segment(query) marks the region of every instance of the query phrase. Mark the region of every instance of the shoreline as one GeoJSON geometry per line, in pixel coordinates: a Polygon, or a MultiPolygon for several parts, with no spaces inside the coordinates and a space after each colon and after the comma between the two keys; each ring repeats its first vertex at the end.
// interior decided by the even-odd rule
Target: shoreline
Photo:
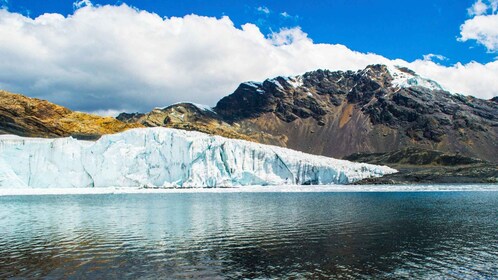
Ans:
{"type": "Polygon", "coordinates": [[[422,184],[418,185],[329,185],[307,186],[249,186],[225,188],[171,188],[157,189],[118,187],[91,188],[10,188],[0,189],[0,196],[50,195],[87,195],[120,194],[167,194],[190,193],[291,193],[302,193],[335,192],[345,193],[354,192],[447,192],[490,191],[498,191],[498,184],[422,184]]]}

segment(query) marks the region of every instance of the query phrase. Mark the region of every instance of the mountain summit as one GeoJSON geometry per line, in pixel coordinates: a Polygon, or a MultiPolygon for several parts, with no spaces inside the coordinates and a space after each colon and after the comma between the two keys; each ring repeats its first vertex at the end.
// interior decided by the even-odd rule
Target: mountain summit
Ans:
{"type": "Polygon", "coordinates": [[[360,71],[334,72],[326,70],[319,70],[292,77],[279,77],[267,80],[262,83],[252,82],[242,83],[234,93],[220,100],[215,109],[226,117],[235,119],[239,118],[256,117],[266,112],[275,112],[280,119],[288,122],[300,118],[312,117],[318,121],[330,111],[345,103],[365,105],[374,98],[381,98],[405,88],[416,87],[423,87],[429,90],[444,90],[436,82],[422,78],[407,68],[388,67],[384,65],[372,65],[360,71]]]}

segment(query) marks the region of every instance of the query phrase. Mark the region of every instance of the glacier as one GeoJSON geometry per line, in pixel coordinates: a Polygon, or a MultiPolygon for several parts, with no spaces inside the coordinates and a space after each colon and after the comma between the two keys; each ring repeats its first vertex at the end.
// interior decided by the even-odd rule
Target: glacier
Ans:
{"type": "Polygon", "coordinates": [[[422,77],[417,74],[411,73],[404,71],[402,71],[400,66],[396,66],[387,64],[387,67],[393,79],[391,82],[395,87],[402,88],[406,88],[414,86],[419,86],[424,87],[431,90],[445,90],[441,85],[436,82],[432,80],[428,79],[422,77]]]}
{"type": "Polygon", "coordinates": [[[0,188],[62,188],[133,187],[161,188],[176,187],[225,187],[255,185],[309,185],[346,184],[369,177],[377,177],[397,171],[388,167],[352,162],[308,154],[284,148],[189,131],[158,127],[133,129],[117,134],[105,135],[96,141],[86,141],[74,139],[70,137],[53,139],[33,138],[5,135],[0,135],[0,188]]]}

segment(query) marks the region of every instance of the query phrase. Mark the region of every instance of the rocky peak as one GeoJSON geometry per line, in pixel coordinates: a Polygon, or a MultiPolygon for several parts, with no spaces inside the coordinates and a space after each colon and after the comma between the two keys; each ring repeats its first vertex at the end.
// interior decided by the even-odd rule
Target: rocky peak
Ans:
{"type": "Polygon", "coordinates": [[[389,70],[389,67],[385,65],[375,64],[377,65],[370,65],[365,68],[365,69],[357,71],[356,76],[359,76],[359,79],[365,79],[374,81],[382,87],[388,87],[393,80],[393,76],[389,70]]]}
{"type": "Polygon", "coordinates": [[[466,97],[444,91],[440,85],[433,81],[421,77],[411,70],[406,68],[382,65],[371,65],[360,71],[339,71],[319,70],[308,72],[300,76],[272,78],[260,83],[253,82],[241,84],[234,93],[220,100],[214,109],[224,118],[231,121],[258,117],[267,113],[272,113],[285,122],[291,122],[299,118],[303,119],[312,118],[316,120],[318,125],[324,125],[324,117],[346,106],[353,106],[365,114],[374,125],[381,124],[392,128],[404,130],[409,137],[418,140],[426,139],[439,142],[448,129],[466,128],[478,131],[486,131],[488,127],[498,125],[498,110],[495,102],[466,97]]]}
{"type": "Polygon", "coordinates": [[[276,114],[282,119],[289,122],[299,118],[314,117],[318,122],[324,114],[332,107],[341,105],[346,100],[352,103],[367,104],[375,96],[383,96],[395,90],[391,85],[394,79],[391,75],[388,67],[384,65],[371,65],[360,71],[339,71],[319,70],[308,72],[300,76],[286,77],[279,77],[268,79],[261,83],[255,82],[242,83],[234,93],[220,100],[215,109],[219,113],[229,119],[235,120],[243,118],[253,118],[265,113],[272,112],[276,114]]]}
{"type": "Polygon", "coordinates": [[[391,66],[377,64],[368,66],[364,69],[355,72],[351,71],[339,71],[319,70],[308,72],[300,76],[286,77],[279,77],[268,79],[261,83],[255,82],[247,82],[240,85],[234,93],[220,100],[215,109],[220,114],[230,119],[250,118],[259,116],[264,113],[273,112],[286,121],[292,121],[299,117],[304,118],[312,117],[318,120],[330,107],[341,105],[344,101],[362,106],[366,105],[379,99],[391,99],[394,94],[404,89],[420,87],[422,92],[430,95],[430,91],[443,91],[442,87],[434,81],[421,77],[411,70],[403,67],[391,66]]]}

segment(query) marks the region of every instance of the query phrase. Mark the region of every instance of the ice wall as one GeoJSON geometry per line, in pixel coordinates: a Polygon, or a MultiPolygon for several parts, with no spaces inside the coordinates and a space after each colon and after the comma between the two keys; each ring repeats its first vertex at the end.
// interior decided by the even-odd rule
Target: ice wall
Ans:
{"type": "Polygon", "coordinates": [[[82,141],[71,138],[47,139],[24,138],[6,135],[0,136],[0,187],[8,188],[27,187],[37,188],[66,187],[199,187],[255,185],[332,184],[343,184],[369,177],[376,177],[396,171],[387,167],[356,163],[303,153],[278,147],[231,139],[194,132],[164,128],[140,128],[126,131],[122,133],[104,136],[96,142],[82,141]]]}

